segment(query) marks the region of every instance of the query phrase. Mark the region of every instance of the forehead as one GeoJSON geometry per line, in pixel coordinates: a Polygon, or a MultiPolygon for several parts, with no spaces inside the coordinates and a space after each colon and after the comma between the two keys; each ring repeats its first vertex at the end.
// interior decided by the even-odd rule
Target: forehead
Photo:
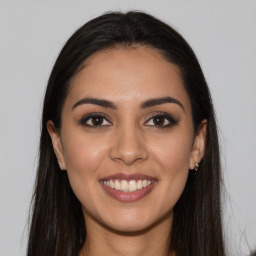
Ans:
{"type": "Polygon", "coordinates": [[[156,97],[164,97],[169,96],[179,98],[190,109],[189,99],[184,87],[179,68],[174,64],[166,60],[160,52],[156,50],[146,47],[141,46],[134,48],[131,47],[127,48],[109,49],[95,53],[84,62],[83,68],[74,78],[66,101],[76,101],[84,97],[96,97],[103,98],[118,102],[117,101],[138,103],[149,98],[156,97]]]}

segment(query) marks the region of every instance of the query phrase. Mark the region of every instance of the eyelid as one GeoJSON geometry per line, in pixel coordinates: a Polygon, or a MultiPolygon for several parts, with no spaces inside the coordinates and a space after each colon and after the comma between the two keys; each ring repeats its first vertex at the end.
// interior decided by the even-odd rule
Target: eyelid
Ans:
{"type": "Polygon", "coordinates": [[[151,120],[156,117],[161,117],[167,119],[169,123],[168,124],[163,126],[152,125],[148,125],[146,126],[151,126],[157,128],[167,128],[177,124],[178,122],[179,121],[175,119],[171,114],[164,112],[155,112],[153,113],[152,113],[147,117],[147,121],[144,123],[145,125],[151,120]]]}
{"type": "MultiPolygon", "coordinates": [[[[103,128],[108,126],[112,126],[113,124],[110,120],[110,119],[106,114],[99,112],[92,112],[94,113],[89,113],[85,115],[80,119],[79,124],[86,127],[90,128],[95,129],[103,128]],[[98,125],[92,125],[85,123],[89,120],[94,117],[99,117],[104,119],[110,124],[98,125]]],[[[153,113],[152,113],[147,116],[147,120],[144,123],[144,125],[149,126],[156,128],[167,128],[177,124],[178,122],[171,114],[164,112],[155,112],[153,113]],[[149,122],[154,118],[155,118],[158,117],[165,118],[168,122],[168,124],[161,125],[157,125],[153,124],[154,125],[150,125],[146,124],[149,122]]]]}
{"type": "Polygon", "coordinates": [[[87,114],[80,119],[79,124],[86,127],[95,129],[105,127],[107,126],[111,126],[112,124],[112,122],[108,119],[110,119],[106,114],[99,112],[95,112],[87,114]],[[97,126],[86,124],[86,122],[92,118],[94,117],[98,117],[103,118],[109,123],[111,124],[105,125],[101,125],[97,126]]]}

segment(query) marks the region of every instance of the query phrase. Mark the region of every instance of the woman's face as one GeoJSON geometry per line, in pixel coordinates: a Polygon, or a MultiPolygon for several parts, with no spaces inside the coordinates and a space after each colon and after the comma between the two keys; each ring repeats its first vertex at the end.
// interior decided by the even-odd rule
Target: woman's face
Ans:
{"type": "Polygon", "coordinates": [[[75,76],[64,104],[62,114],[62,125],[60,134],[55,131],[52,121],[48,121],[48,128],[58,160],[67,172],[72,189],[81,203],[87,227],[91,223],[97,223],[114,230],[129,232],[142,230],[151,227],[162,219],[172,219],[173,208],[181,195],[187,180],[188,173],[202,157],[204,144],[204,128],[194,138],[190,101],[184,88],[178,67],[168,62],[155,50],[144,47],[111,49],[96,53],[85,61],[83,70],[75,76]]]}

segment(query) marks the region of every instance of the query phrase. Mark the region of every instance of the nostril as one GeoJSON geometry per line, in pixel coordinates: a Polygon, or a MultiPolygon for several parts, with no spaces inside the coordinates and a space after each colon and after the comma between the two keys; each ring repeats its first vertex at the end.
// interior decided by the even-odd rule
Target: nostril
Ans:
{"type": "Polygon", "coordinates": [[[146,160],[148,156],[148,153],[146,147],[145,141],[143,141],[143,134],[139,134],[138,130],[134,129],[137,127],[133,126],[129,126],[129,130],[127,125],[124,130],[120,128],[120,129],[112,141],[112,146],[110,150],[110,158],[115,161],[120,161],[127,165],[132,165],[134,162],[146,160]]]}
{"type": "Polygon", "coordinates": [[[110,151],[110,158],[115,161],[119,161],[123,162],[127,165],[131,165],[135,162],[139,161],[143,161],[147,159],[148,158],[148,154],[146,150],[147,149],[139,148],[133,148],[133,150],[128,150],[123,148],[119,148],[115,147],[117,148],[112,148],[110,151]]]}

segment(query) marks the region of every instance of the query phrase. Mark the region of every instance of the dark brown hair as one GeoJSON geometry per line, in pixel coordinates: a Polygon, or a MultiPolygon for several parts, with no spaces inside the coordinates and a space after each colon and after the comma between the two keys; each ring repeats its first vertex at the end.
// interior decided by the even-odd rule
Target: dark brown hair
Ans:
{"type": "Polygon", "coordinates": [[[50,138],[47,131],[46,124],[48,120],[52,120],[57,128],[61,129],[61,114],[63,103],[67,95],[71,80],[80,69],[84,61],[93,54],[104,49],[116,47],[124,47],[136,45],[143,45],[158,50],[166,59],[180,68],[184,85],[191,102],[194,128],[195,134],[202,120],[207,119],[208,124],[207,128],[205,156],[200,164],[200,169],[196,175],[191,171],[189,175],[185,189],[174,209],[174,215],[173,224],[170,228],[171,232],[170,252],[175,250],[176,256],[224,256],[224,251],[221,216],[221,202],[220,197],[221,179],[219,149],[217,130],[213,106],[209,90],[197,58],[191,48],[181,35],[168,25],[150,15],[140,12],[131,12],[125,13],[111,12],[91,20],[76,31],[67,42],[61,51],[52,70],[48,83],[44,101],[41,132],[39,164],[33,198],[31,222],[27,256],[74,256],[78,255],[86,239],[86,229],[80,203],[72,191],[66,173],[59,172],[57,163],[50,138]]]}

